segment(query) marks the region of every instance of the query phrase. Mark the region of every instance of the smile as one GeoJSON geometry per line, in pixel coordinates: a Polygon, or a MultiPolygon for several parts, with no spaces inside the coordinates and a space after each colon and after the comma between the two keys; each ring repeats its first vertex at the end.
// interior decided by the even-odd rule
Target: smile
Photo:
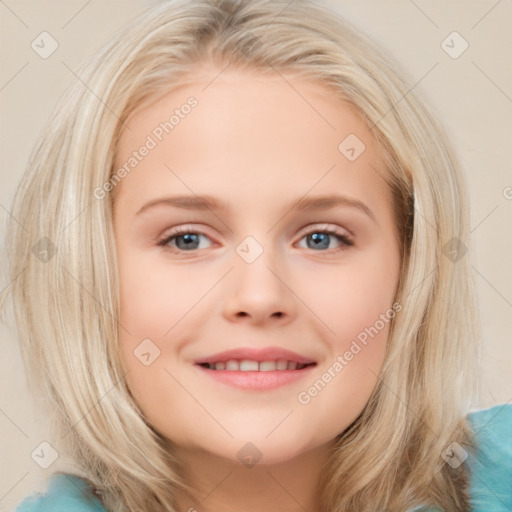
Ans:
{"type": "Polygon", "coordinates": [[[221,386],[226,386],[247,390],[261,391],[274,389],[304,378],[311,373],[312,369],[317,366],[317,362],[310,356],[297,353],[283,347],[271,346],[262,348],[246,347],[238,347],[194,360],[195,367],[212,382],[220,383],[221,386]]]}
{"type": "Polygon", "coordinates": [[[211,370],[221,370],[247,372],[266,372],[292,370],[299,370],[316,363],[302,364],[295,361],[281,360],[261,361],[261,362],[253,360],[237,360],[233,359],[226,361],[221,361],[213,363],[203,363],[202,366],[211,370]]]}

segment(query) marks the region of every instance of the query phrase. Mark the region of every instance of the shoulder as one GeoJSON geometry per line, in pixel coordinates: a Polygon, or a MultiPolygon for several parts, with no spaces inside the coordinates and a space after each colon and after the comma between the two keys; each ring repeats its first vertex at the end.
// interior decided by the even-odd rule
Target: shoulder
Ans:
{"type": "Polygon", "coordinates": [[[56,473],[51,476],[45,493],[35,493],[25,498],[16,508],[15,512],[106,512],[99,499],[92,491],[86,480],[78,476],[64,473],[56,473]]]}
{"type": "Polygon", "coordinates": [[[470,412],[468,416],[473,431],[477,449],[475,454],[468,454],[467,461],[470,474],[470,496],[474,512],[503,512],[512,510],[512,404],[502,404],[487,409],[470,412]]]}
{"type": "MultiPolygon", "coordinates": [[[[512,508],[512,404],[502,404],[490,408],[470,412],[467,416],[473,433],[476,446],[476,453],[469,453],[464,451],[458,454],[461,458],[467,455],[464,462],[469,471],[470,479],[469,495],[471,504],[471,512],[510,512],[512,508]]],[[[413,509],[408,512],[443,512],[438,508],[425,506],[421,506],[413,509]]]]}

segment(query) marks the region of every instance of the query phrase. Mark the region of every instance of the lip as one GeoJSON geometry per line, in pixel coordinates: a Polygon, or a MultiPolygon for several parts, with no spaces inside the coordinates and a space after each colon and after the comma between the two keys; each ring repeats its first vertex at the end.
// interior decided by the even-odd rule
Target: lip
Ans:
{"type": "MultiPolygon", "coordinates": [[[[233,349],[217,353],[210,356],[198,359],[193,362],[197,365],[208,363],[225,362],[229,360],[249,360],[261,362],[265,361],[282,360],[286,360],[303,364],[317,363],[312,359],[283,348],[277,347],[267,347],[262,349],[248,348],[241,348],[233,349]]],[[[283,372],[292,372],[295,370],[280,370],[283,372]]],[[[222,370],[215,370],[218,372],[222,372],[222,370]]],[[[231,372],[234,373],[242,373],[240,372],[231,372]]],[[[246,372],[249,373],[257,373],[255,372],[246,372]]],[[[268,373],[276,373],[274,372],[265,372],[268,373]]]]}
{"type": "Polygon", "coordinates": [[[247,347],[233,349],[217,353],[210,356],[198,359],[194,362],[199,371],[215,381],[240,389],[260,391],[272,390],[297,381],[309,375],[316,365],[316,361],[310,358],[286,349],[278,347],[268,347],[261,349],[247,347]],[[251,371],[219,370],[213,370],[201,365],[228,361],[230,360],[249,360],[261,362],[265,361],[284,360],[309,365],[299,370],[251,371]]]}
{"type": "Polygon", "coordinates": [[[198,370],[214,380],[229,386],[246,390],[263,391],[273,390],[282,386],[293,383],[309,375],[316,366],[316,363],[298,370],[255,371],[213,370],[203,366],[197,365],[198,370]]]}

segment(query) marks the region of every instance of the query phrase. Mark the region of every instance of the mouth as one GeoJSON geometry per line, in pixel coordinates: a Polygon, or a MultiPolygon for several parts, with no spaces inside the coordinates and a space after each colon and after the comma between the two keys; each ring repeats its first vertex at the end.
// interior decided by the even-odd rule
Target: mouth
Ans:
{"type": "Polygon", "coordinates": [[[314,363],[303,364],[296,361],[280,360],[259,361],[253,360],[238,360],[233,359],[226,361],[220,361],[213,363],[200,363],[199,365],[210,370],[220,371],[218,370],[246,372],[267,372],[293,370],[301,370],[309,366],[317,365],[314,363]]]}
{"type": "Polygon", "coordinates": [[[195,361],[195,365],[207,376],[222,384],[243,389],[260,391],[273,389],[291,383],[308,375],[317,364],[317,362],[308,357],[280,348],[271,347],[257,350],[252,348],[231,350],[220,353],[195,361]]]}

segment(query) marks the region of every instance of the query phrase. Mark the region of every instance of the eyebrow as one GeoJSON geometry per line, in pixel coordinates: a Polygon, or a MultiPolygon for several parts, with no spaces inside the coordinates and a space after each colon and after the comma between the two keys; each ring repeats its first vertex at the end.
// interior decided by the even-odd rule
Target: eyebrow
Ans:
{"type": "MultiPolygon", "coordinates": [[[[189,210],[197,210],[201,211],[208,210],[216,211],[221,210],[225,211],[229,210],[228,204],[222,200],[208,195],[199,196],[195,195],[179,195],[177,196],[159,198],[152,200],[142,206],[136,214],[136,216],[152,208],[159,206],[166,206],[179,208],[189,210]]],[[[327,210],[336,207],[350,207],[358,209],[374,221],[376,221],[375,215],[366,204],[356,199],[347,196],[333,195],[322,196],[303,198],[299,198],[288,205],[288,211],[297,210],[316,211],[327,210]]]]}

